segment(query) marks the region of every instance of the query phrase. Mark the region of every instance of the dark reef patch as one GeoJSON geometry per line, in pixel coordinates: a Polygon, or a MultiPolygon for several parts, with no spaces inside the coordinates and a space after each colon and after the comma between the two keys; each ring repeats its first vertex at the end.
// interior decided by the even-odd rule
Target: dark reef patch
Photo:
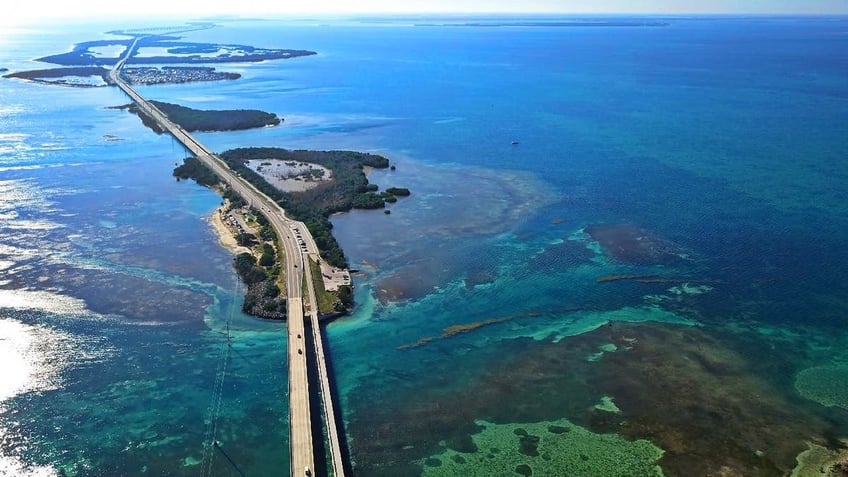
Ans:
{"type": "Polygon", "coordinates": [[[548,431],[555,434],[561,434],[565,433],[570,432],[570,428],[562,426],[552,425],[548,427],[548,431]]]}
{"type": "Polygon", "coordinates": [[[419,299],[435,291],[438,284],[446,281],[450,275],[450,271],[444,267],[444,261],[436,258],[420,259],[412,265],[395,270],[392,274],[380,279],[376,287],[377,297],[381,303],[399,302],[419,299]]]}
{"type": "MultiPolygon", "coordinates": [[[[557,342],[519,339],[504,341],[488,349],[476,349],[473,360],[488,364],[471,375],[457,375],[455,365],[431,363],[427,377],[410,381],[396,381],[391,398],[381,394],[366,380],[353,390],[352,401],[369,403],[368,412],[353,409],[350,415],[353,454],[357,462],[357,476],[416,475],[423,459],[441,452],[440,443],[455,443],[478,431],[475,420],[482,419],[493,423],[536,422],[566,418],[597,433],[618,433],[629,439],[647,439],[666,451],[659,463],[667,476],[712,475],[785,475],[794,467],[797,454],[805,449],[808,441],[827,444],[827,436],[848,421],[848,413],[805,403],[782,378],[791,367],[792,349],[772,347],[741,335],[686,326],[654,323],[620,323],[557,342]],[[622,413],[608,413],[593,407],[604,395],[613,397],[622,413]],[[605,355],[604,360],[590,361],[585,358],[607,343],[616,344],[621,351],[605,355]]],[[[525,456],[538,456],[537,437],[516,429],[516,444],[525,456]]],[[[550,426],[547,430],[555,435],[570,432],[566,426],[550,426]]]]}
{"type": "Polygon", "coordinates": [[[669,241],[662,238],[643,228],[630,224],[614,224],[610,225],[595,225],[586,227],[585,232],[598,242],[607,254],[620,262],[637,265],[673,264],[681,261],[682,251],[680,247],[669,241]]]}
{"type": "Polygon", "coordinates": [[[497,278],[497,271],[490,269],[477,269],[475,270],[470,270],[467,274],[465,280],[465,285],[467,289],[472,289],[479,285],[483,285],[493,283],[497,278]]]}
{"type": "Polygon", "coordinates": [[[529,263],[529,268],[534,271],[540,271],[551,273],[569,269],[581,264],[588,263],[594,257],[594,253],[586,247],[585,242],[570,240],[563,240],[563,242],[547,246],[543,251],[532,258],[529,263]]]}
{"type": "Polygon", "coordinates": [[[522,475],[526,477],[532,476],[533,472],[531,467],[529,465],[525,464],[520,464],[516,466],[515,471],[517,474],[522,475]]]}
{"type": "MultiPolygon", "coordinates": [[[[797,454],[806,448],[805,441],[822,439],[831,424],[818,409],[798,401],[791,389],[779,380],[788,365],[781,350],[772,349],[761,341],[743,341],[737,336],[698,329],[650,324],[646,325],[616,325],[616,333],[636,339],[629,352],[610,354],[601,362],[596,376],[597,386],[616,399],[616,404],[624,411],[625,427],[596,413],[590,426],[600,431],[617,431],[629,438],[648,438],[667,451],[659,462],[667,475],[724,475],[730,470],[738,475],[785,475],[794,467],[797,454]]],[[[842,412],[842,421],[848,417],[842,412]]]]}
{"type": "Polygon", "coordinates": [[[525,435],[521,436],[519,440],[519,452],[524,455],[532,457],[539,457],[538,446],[540,440],[539,436],[531,435],[525,433],[525,435]]]}

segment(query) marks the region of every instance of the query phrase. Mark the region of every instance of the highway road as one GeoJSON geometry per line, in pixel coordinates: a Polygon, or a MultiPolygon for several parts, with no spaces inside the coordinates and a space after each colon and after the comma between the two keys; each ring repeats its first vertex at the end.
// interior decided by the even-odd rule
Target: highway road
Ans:
{"type": "Polygon", "coordinates": [[[120,70],[137,47],[137,38],[110,72],[110,78],[118,86],[136,103],[141,110],[171,134],[253,207],[258,209],[266,216],[277,235],[285,257],[288,334],[291,476],[305,476],[307,468],[314,474],[313,432],[311,428],[307,352],[315,352],[319,370],[319,378],[329,432],[329,438],[335,476],[344,477],[344,472],[328,374],[318,322],[318,314],[311,274],[306,273],[310,323],[313,335],[314,346],[310,351],[305,345],[305,329],[306,321],[303,292],[304,270],[308,272],[306,256],[320,261],[318,249],[311,234],[303,223],[289,219],[281,207],[233,172],[221,159],[182,128],[169,120],[165,114],[141,96],[120,77],[120,70]]]}

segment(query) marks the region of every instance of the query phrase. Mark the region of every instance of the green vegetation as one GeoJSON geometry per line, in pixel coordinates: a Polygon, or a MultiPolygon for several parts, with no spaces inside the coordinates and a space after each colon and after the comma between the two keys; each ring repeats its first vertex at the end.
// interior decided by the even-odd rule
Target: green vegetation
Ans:
{"type": "Polygon", "coordinates": [[[399,197],[402,196],[410,196],[411,194],[410,190],[406,188],[391,187],[385,190],[385,192],[399,197]]]}
{"type": "Polygon", "coordinates": [[[385,207],[385,201],[381,195],[370,192],[355,194],[352,203],[352,207],[360,209],[377,209],[385,207]]]}
{"type": "Polygon", "coordinates": [[[325,290],[320,265],[311,259],[308,260],[315,290],[318,311],[322,314],[327,314],[344,310],[339,300],[336,296],[325,290]]]}
{"type": "Polygon", "coordinates": [[[239,208],[247,204],[245,201],[238,193],[231,189],[232,188],[227,187],[223,193],[223,198],[229,202],[231,209],[235,208],[239,208]]]}
{"type": "Polygon", "coordinates": [[[178,124],[188,131],[225,131],[249,129],[267,126],[277,125],[282,121],[275,114],[257,110],[198,110],[174,104],[157,101],[150,101],[172,121],[178,124]]]}
{"type": "Polygon", "coordinates": [[[220,183],[219,177],[209,168],[198,159],[194,157],[190,157],[185,159],[183,164],[174,169],[173,174],[178,180],[183,179],[194,179],[197,183],[205,186],[212,187],[220,183]]]}
{"type": "MultiPolygon", "coordinates": [[[[220,155],[230,168],[284,208],[290,216],[305,223],[328,264],[338,268],[348,267],[343,253],[331,232],[332,225],[328,218],[332,213],[358,208],[368,209],[385,208],[385,203],[397,201],[396,195],[409,195],[408,189],[392,188],[377,194],[378,186],[369,184],[362,167],[388,168],[389,160],[379,155],[349,151],[292,151],[276,148],[244,148],[228,151],[220,155]],[[279,159],[287,161],[319,164],[332,171],[333,179],[313,189],[301,192],[284,192],[267,183],[261,176],[246,166],[246,160],[279,159]]],[[[253,248],[255,254],[245,253],[235,257],[235,267],[248,289],[243,307],[244,312],[257,316],[278,319],[285,317],[285,297],[280,297],[282,284],[280,258],[277,253],[277,236],[266,217],[256,209],[251,209],[244,219],[252,226],[260,228],[257,235],[243,232],[236,236],[237,244],[253,248]]],[[[345,311],[353,305],[353,293],[349,286],[341,286],[337,296],[325,290],[319,265],[311,263],[316,288],[318,309],[322,313],[345,311]]],[[[189,158],[173,172],[179,178],[193,178],[200,183],[211,186],[220,184],[219,178],[197,158],[189,158]]],[[[245,200],[230,188],[222,185],[222,194],[231,209],[246,206],[245,200]]]]}
{"type": "Polygon", "coordinates": [[[241,253],[234,258],[234,266],[242,280],[247,286],[247,291],[242,309],[245,313],[263,318],[276,319],[285,319],[287,311],[287,305],[285,297],[280,296],[282,292],[275,282],[279,272],[279,268],[274,257],[274,247],[267,243],[262,245],[262,257],[258,264],[254,256],[250,253],[241,253]],[[264,258],[268,255],[272,257],[269,264],[264,258]]]}
{"type": "MultiPolygon", "coordinates": [[[[165,114],[172,121],[187,131],[224,131],[239,130],[278,125],[282,120],[272,113],[256,110],[198,110],[174,104],[151,100],[150,102],[165,114]]],[[[116,107],[116,109],[125,109],[139,116],[144,124],[158,134],[166,132],[149,116],[142,111],[135,103],[116,107]]]]}
{"type": "Polygon", "coordinates": [[[352,289],[350,285],[340,285],[338,291],[337,296],[344,308],[349,309],[353,304],[353,294],[352,289]]]}
{"type": "Polygon", "coordinates": [[[262,252],[261,256],[259,260],[259,265],[264,267],[268,267],[273,266],[276,261],[276,255],[274,249],[274,247],[267,243],[262,244],[262,252]]]}
{"type": "MultiPolygon", "coordinates": [[[[82,67],[59,68],[35,70],[17,72],[4,75],[3,78],[18,78],[42,83],[63,84],[68,86],[85,87],[91,87],[95,85],[71,83],[66,82],[61,78],[72,77],[85,77],[98,76],[102,78],[105,83],[112,84],[109,74],[110,70],[102,67],[96,67],[80,66],[82,67]]],[[[0,74],[9,70],[1,68],[0,74]]]]}
{"type": "Polygon", "coordinates": [[[256,244],[256,237],[252,234],[246,232],[242,232],[235,237],[238,245],[246,247],[250,247],[256,244]]]}
{"type": "Polygon", "coordinates": [[[335,267],[346,267],[347,263],[343,253],[331,232],[332,226],[328,218],[333,213],[346,211],[352,208],[383,208],[390,193],[376,194],[374,186],[369,184],[362,167],[389,168],[389,159],[379,155],[350,151],[323,151],[289,150],[278,148],[260,148],[256,147],[234,149],[223,153],[219,156],[235,171],[284,208],[291,217],[304,222],[315,240],[325,260],[335,267]],[[245,165],[245,161],[273,159],[319,164],[331,170],[334,179],[307,191],[299,192],[283,192],[268,183],[258,174],[245,165]]]}
{"type": "Polygon", "coordinates": [[[246,252],[236,256],[234,260],[234,265],[238,274],[246,285],[250,286],[266,280],[268,277],[264,269],[257,265],[255,257],[251,254],[246,252]]]}
{"type": "Polygon", "coordinates": [[[112,107],[112,109],[125,109],[130,112],[137,115],[141,120],[144,125],[158,134],[162,134],[166,132],[163,128],[161,128],[155,120],[146,114],[134,103],[124,105],[112,107]]]}

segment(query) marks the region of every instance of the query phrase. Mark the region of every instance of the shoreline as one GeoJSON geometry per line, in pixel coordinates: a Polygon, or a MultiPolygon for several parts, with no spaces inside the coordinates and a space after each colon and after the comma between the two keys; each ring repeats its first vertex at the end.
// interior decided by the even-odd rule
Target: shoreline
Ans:
{"type": "Polygon", "coordinates": [[[241,253],[252,253],[249,248],[239,245],[238,244],[231,230],[225,225],[221,219],[221,213],[224,209],[225,206],[217,206],[212,213],[207,216],[207,219],[218,238],[218,244],[232,253],[233,256],[237,256],[241,253]]]}

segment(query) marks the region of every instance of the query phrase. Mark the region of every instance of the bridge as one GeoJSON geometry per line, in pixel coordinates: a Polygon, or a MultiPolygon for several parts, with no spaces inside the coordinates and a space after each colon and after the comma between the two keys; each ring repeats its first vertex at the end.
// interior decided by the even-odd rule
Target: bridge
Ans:
{"type": "Polygon", "coordinates": [[[274,201],[237,175],[215,154],[138,93],[120,76],[120,70],[135,51],[140,38],[136,38],[110,72],[110,79],[149,117],[181,143],[249,204],[258,209],[267,217],[284,249],[287,298],[287,320],[289,377],[288,384],[289,398],[291,477],[314,475],[315,461],[313,446],[315,431],[312,427],[312,411],[310,407],[310,396],[307,354],[313,352],[316,361],[333,474],[337,477],[344,477],[345,471],[322,337],[318,319],[317,304],[310,266],[310,260],[321,263],[318,248],[304,223],[287,218],[284,210],[274,201]],[[307,315],[311,329],[313,346],[308,350],[306,332],[307,315]],[[299,245],[302,239],[305,250],[299,245]],[[303,292],[306,283],[306,298],[303,292]]]}

